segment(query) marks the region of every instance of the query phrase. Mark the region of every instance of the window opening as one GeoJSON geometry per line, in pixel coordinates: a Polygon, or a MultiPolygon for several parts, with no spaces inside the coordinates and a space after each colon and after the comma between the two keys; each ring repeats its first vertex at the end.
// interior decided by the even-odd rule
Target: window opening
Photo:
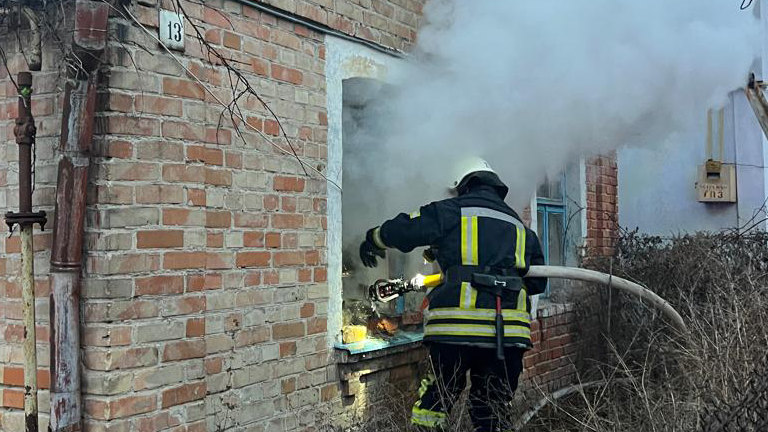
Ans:
{"type": "MultiPolygon", "coordinates": [[[[386,109],[378,96],[387,92],[389,87],[379,81],[367,78],[352,78],[342,81],[342,178],[344,191],[342,201],[342,333],[361,335],[361,331],[366,335],[363,340],[352,343],[344,343],[338,346],[353,353],[365,352],[420,340],[423,333],[423,325],[421,309],[424,293],[412,293],[387,303],[372,304],[368,298],[368,287],[378,279],[409,278],[419,273],[426,274],[431,272],[431,265],[427,267],[418,250],[406,255],[392,249],[386,250],[386,259],[380,260],[378,267],[370,269],[361,265],[358,255],[358,248],[364,238],[366,230],[406,209],[391,208],[386,204],[392,197],[376,195],[378,188],[372,188],[370,170],[375,168],[376,146],[382,145],[382,138],[387,132],[379,127],[375,119],[386,109]]],[[[384,190],[383,194],[396,192],[384,190]]]]}
{"type": "MultiPolygon", "coordinates": [[[[565,193],[565,174],[563,173],[553,180],[548,179],[537,189],[537,231],[546,263],[550,265],[561,266],[565,264],[565,249],[564,245],[565,239],[566,210],[565,193]]],[[[546,289],[545,296],[549,295],[552,286],[551,282],[546,289]]]]}

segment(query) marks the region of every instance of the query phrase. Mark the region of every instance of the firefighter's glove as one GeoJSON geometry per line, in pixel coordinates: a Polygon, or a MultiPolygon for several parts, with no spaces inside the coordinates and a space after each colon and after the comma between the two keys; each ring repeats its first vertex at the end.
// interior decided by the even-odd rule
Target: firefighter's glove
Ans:
{"type": "Polygon", "coordinates": [[[424,250],[422,255],[425,261],[429,263],[433,263],[436,259],[436,252],[434,247],[430,247],[424,250]]]}
{"type": "Polygon", "coordinates": [[[374,239],[375,232],[377,228],[373,228],[368,231],[366,235],[366,239],[360,244],[360,258],[363,264],[367,267],[376,267],[378,263],[376,257],[385,258],[385,250],[377,245],[374,239]]]}

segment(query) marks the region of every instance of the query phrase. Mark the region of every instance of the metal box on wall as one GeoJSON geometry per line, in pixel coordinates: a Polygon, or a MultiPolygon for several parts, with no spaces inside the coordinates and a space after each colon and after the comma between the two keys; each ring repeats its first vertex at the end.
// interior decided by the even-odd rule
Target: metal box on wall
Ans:
{"type": "Polygon", "coordinates": [[[734,164],[723,164],[719,162],[709,161],[704,165],[698,166],[698,179],[696,183],[697,196],[699,202],[720,202],[733,203],[737,201],[737,195],[736,168],[734,164]]]}

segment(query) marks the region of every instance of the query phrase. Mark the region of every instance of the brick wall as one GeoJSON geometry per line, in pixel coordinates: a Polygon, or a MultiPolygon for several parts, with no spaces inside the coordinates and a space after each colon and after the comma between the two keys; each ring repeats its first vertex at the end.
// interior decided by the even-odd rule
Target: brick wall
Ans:
{"type": "Polygon", "coordinates": [[[588,256],[607,256],[612,254],[615,241],[618,236],[618,199],[616,154],[612,153],[605,156],[600,156],[588,159],[586,163],[587,205],[587,237],[584,241],[588,256]]]}
{"type": "MultiPolygon", "coordinates": [[[[176,426],[192,431],[234,427],[265,427],[269,430],[299,430],[317,421],[314,406],[338,394],[328,367],[330,356],[326,332],[327,294],[325,259],[325,181],[306,177],[294,158],[284,155],[255,133],[245,132],[241,139],[229,119],[220,117],[222,107],[136,27],[116,17],[111,21],[111,30],[127,29],[126,40],[150,49],[150,54],[132,44],[111,44],[101,103],[99,150],[93,159],[92,189],[87,216],[87,255],[83,310],[85,425],[90,431],[115,428],[154,431],[176,426]]],[[[220,11],[192,3],[184,6],[211,42],[245,74],[276,113],[299,156],[322,169],[327,155],[324,83],[324,51],[322,35],[232,2],[220,11]]],[[[181,61],[227,103],[232,99],[224,69],[211,66],[199,46],[189,39],[181,61]]],[[[248,122],[284,147],[276,123],[253,98],[240,104],[248,122]]],[[[136,9],[145,25],[156,26],[156,12],[136,9]]]]}
{"type": "Polygon", "coordinates": [[[521,378],[521,390],[532,402],[542,397],[542,392],[551,392],[567,386],[575,382],[576,374],[575,363],[579,337],[578,330],[575,325],[575,315],[572,304],[549,304],[539,308],[537,318],[531,325],[534,348],[526,353],[524,360],[524,366],[525,370],[521,378]]]}

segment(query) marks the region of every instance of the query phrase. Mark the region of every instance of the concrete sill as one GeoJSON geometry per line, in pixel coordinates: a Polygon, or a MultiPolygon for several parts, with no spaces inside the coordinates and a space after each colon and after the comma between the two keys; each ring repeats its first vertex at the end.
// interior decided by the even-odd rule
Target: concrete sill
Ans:
{"type": "Polygon", "coordinates": [[[363,360],[367,360],[387,356],[392,354],[417,348],[421,346],[421,342],[423,338],[423,332],[410,332],[400,331],[395,336],[388,340],[376,339],[370,338],[357,343],[347,344],[336,344],[335,347],[340,357],[339,359],[340,363],[354,363],[363,360]]]}

